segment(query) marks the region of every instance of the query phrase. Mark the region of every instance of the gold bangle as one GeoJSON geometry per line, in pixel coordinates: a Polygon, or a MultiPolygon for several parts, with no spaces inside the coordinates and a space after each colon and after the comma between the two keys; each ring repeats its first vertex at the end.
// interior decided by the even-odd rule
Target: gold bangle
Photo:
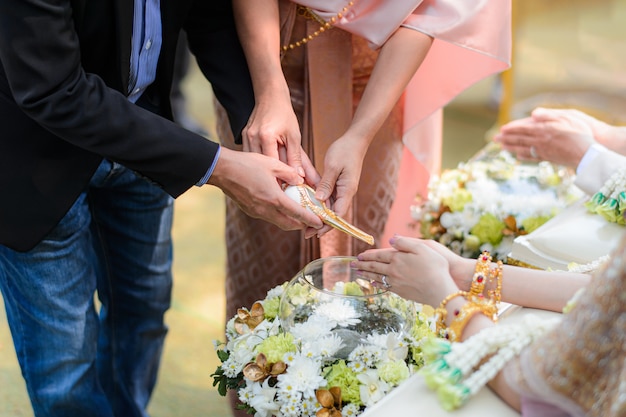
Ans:
{"type": "Polygon", "coordinates": [[[488,251],[483,251],[481,255],[479,255],[475,268],[473,277],[469,292],[471,296],[475,297],[482,296],[484,291],[485,286],[488,278],[489,278],[490,266],[492,258],[488,251]]]}
{"type": "Polygon", "coordinates": [[[488,317],[493,321],[497,310],[493,304],[482,304],[471,302],[464,304],[458,312],[446,332],[447,338],[452,342],[460,341],[465,328],[473,316],[480,313],[488,317]]]}
{"type": "Polygon", "coordinates": [[[503,274],[503,265],[502,261],[498,261],[495,268],[490,271],[490,282],[495,282],[495,288],[488,291],[488,295],[495,303],[499,303],[501,300],[502,278],[503,274]]]}
{"type": "Polygon", "coordinates": [[[443,334],[446,327],[445,322],[447,315],[447,311],[445,307],[449,301],[456,297],[460,296],[467,297],[468,292],[460,290],[454,293],[452,293],[445,297],[441,302],[438,308],[436,308],[434,313],[438,317],[436,323],[436,334],[443,334]]]}

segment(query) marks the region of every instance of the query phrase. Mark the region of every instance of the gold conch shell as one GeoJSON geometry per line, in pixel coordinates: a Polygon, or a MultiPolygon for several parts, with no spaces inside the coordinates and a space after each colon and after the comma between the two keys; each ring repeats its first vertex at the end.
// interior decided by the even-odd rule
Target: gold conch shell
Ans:
{"type": "Polygon", "coordinates": [[[347,234],[365,242],[370,245],[374,245],[374,237],[352,225],[336,214],[322,202],[315,198],[315,192],[309,185],[290,185],[285,188],[285,193],[292,199],[319,216],[324,223],[347,234]]]}

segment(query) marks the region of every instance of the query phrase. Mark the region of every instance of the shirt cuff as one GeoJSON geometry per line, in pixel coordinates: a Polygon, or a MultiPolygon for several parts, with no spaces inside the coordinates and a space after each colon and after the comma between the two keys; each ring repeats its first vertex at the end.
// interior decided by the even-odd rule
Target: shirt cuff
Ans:
{"type": "Polygon", "coordinates": [[[594,160],[597,155],[608,150],[604,146],[596,143],[593,143],[588,149],[581,159],[576,169],[576,175],[580,174],[589,163],[594,160]]]}
{"type": "Polygon", "coordinates": [[[195,185],[199,187],[205,185],[211,176],[214,170],[220,155],[221,149],[221,145],[217,150],[215,157],[212,164],[209,168],[207,172],[205,174],[195,185]]]}

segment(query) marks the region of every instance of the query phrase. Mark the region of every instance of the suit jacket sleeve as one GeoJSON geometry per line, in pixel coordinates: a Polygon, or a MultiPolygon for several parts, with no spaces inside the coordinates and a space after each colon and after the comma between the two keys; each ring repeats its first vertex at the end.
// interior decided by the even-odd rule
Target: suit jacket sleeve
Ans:
{"type": "Polygon", "coordinates": [[[159,184],[171,195],[177,196],[194,184],[204,175],[216,156],[218,145],[183,129],[171,122],[129,102],[123,94],[111,88],[98,76],[85,72],[81,64],[80,46],[69,0],[1,0],[0,5],[0,58],[13,100],[27,116],[60,138],[76,146],[122,164],[144,175],[159,184]]]}

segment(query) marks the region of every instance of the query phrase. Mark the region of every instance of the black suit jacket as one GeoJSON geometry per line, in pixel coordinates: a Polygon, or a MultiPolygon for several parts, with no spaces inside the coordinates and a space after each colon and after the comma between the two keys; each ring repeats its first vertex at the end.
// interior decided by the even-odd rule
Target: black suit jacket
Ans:
{"type": "Polygon", "coordinates": [[[190,47],[219,100],[228,111],[233,131],[237,134],[241,131],[254,104],[253,93],[244,56],[236,36],[230,0],[161,0],[163,42],[154,84],[147,89],[136,106],[127,101],[126,94],[128,84],[133,12],[133,0],[0,0],[0,244],[22,251],[31,249],[56,225],[85,187],[103,157],[120,163],[151,179],[176,198],[202,177],[215,158],[218,145],[171,123],[170,93],[176,44],[181,28],[187,32],[190,47]]]}

